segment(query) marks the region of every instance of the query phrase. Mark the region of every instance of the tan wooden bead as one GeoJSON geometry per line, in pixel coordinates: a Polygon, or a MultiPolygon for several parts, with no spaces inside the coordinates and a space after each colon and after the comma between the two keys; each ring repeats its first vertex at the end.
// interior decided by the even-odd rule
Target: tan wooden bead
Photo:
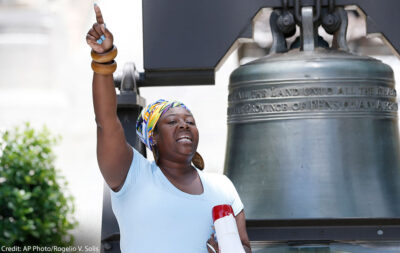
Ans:
{"type": "Polygon", "coordinates": [[[94,72],[100,74],[105,75],[109,75],[114,73],[117,67],[117,63],[113,60],[111,62],[107,63],[100,63],[93,61],[92,60],[91,66],[94,72]]]}
{"type": "Polygon", "coordinates": [[[106,63],[111,61],[114,60],[118,53],[117,47],[113,45],[113,47],[110,51],[103,53],[97,53],[92,50],[91,52],[91,56],[93,60],[94,61],[100,63],[106,63]]]}

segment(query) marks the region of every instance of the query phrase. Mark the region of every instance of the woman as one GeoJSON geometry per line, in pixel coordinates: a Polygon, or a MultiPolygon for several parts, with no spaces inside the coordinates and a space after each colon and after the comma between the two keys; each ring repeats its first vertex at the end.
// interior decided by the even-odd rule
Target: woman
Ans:
{"type": "Polygon", "coordinates": [[[138,119],[137,132],[140,138],[153,153],[156,162],[151,163],[126,142],[123,129],[116,113],[116,97],[112,75],[116,67],[114,60],[116,53],[111,32],[105,28],[104,21],[99,7],[95,4],[96,22],[87,34],[87,42],[92,49],[93,87],[93,97],[97,128],[97,156],[100,169],[105,181],[111,189],[112,206],[120,227],[121,237],[120,243],[122,252],[175,252],[189,253],[218,252],[218,245],[213,235],[211,211],[213,206],[223,204],[230,204],[233,208],[241,241],[246,252],[251,252],[250,245],[246,230],[243,205],[233,185],[227,177],[221,175],[202,173],[204,164],[200,155],[196,152],[199,135],[193,116],[188,108],[180,102],[171,102],[160,100],[146,107],[138,119]]]}

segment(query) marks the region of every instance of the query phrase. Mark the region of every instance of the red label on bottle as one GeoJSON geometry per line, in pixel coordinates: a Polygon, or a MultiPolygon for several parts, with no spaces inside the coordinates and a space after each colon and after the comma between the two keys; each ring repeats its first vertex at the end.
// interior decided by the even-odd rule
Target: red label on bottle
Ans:
{"type": "Polygon", "coordinates": [[[214,206],[212,210],[212,214],[213,220],[214,222],[220,218],[222,218],[231,214],[234,215],[232,207],[229,205],[216,205],[218,206],[214,206]]]}

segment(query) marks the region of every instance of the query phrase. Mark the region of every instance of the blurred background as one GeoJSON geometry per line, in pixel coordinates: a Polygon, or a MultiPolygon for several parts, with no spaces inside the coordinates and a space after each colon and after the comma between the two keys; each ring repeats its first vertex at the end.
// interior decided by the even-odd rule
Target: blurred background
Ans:
{"type": "MultiPolygon", "coordinates": [[[[77,245],[94,245],[100,247],[103,180],[99,171],[96,158],[96,127],[92,104],[91,85],[92,71],[90,67],[90,50],[85,41],[86,33],[95,21],[93,6],[94,1],[84,0],[0,0],[0,96],[0,129],[5,130],[28,121],[35,129],[46,125],[54,135],[62,135],[62,140],[56,147],[56,167],[60,169],[69,183],[69,191],[75,198],[75,216],[79,224],[73,232],[77,245]]],[[[160,98],[181,100],[193,111],[201,136],[198,149],[205,161],[207,172],[222,173],[225,155],[226,129],[226,117],[229,75],[239,65],[267,54],[273,38],[269,33],[268,18],[270,10],[266,9],[261,11],[254,22],[254,41],[246,41],[239,47],[232,47],[233,53],[226,57],[216,73],[216,86],[157,87],[141,88],[140,93],[148,103],[160,98]]],[[[139,0],[97,1],[102,11],[107,27],[114,35],[115,43],[119,50],[117,59],[119,71],[126,62],[134,62],[139,71],[143,71],[141,4],[139,0]]],[[[379,37],[365,38],[365,27],[364,18],[360,12],[350,11],[348,37],[350,46],[353,52],[366,55],[371,55],[391,65],[399,81],[399,61],[379,37]]],[[[321,31],[322,36],[329,37],[321,31]]]]}

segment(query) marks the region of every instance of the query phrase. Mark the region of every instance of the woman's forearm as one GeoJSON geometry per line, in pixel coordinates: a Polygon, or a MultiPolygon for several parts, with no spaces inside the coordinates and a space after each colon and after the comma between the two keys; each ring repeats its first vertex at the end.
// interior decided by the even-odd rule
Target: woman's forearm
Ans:
{"type": "Polygon", "coordinates": [[[250,246],[243,244],[243,247],[246,253],[251,253],[252,252],[250,246]]]}
{"type": "Polygon", "coordinates": [[[121,188],[128,172],[133,158],[133,152],[126,140],[122,126],[117,115],[117,101],[113,77],[113,73],[116,68],[116,64],[114,60],[117,54],[116,48],[113,44],[113,35],[105,26],[103,17],[99,6],[95,4],[94,9],[96,16],[96,21],[87,33],[86,40],[92,50],[91,54],[92,58],[92,68],[95,73],[93,75],[92,89],[95,118],[97,125],[97,157],[99,166],[105,180],[112,190],[117,190],[121,188]]]}
{"type": "Polygon", "coordinates": [[[117,107],[116,96],[113,78],[113,74],[107,75],[103,75],[95,73],[94,72],[93,77],[92,89],[93,95],[94,113],[95,111],[96,122],[100,128],[106,127],[115,122],[117,116],[116,111],[117,107]]]}

